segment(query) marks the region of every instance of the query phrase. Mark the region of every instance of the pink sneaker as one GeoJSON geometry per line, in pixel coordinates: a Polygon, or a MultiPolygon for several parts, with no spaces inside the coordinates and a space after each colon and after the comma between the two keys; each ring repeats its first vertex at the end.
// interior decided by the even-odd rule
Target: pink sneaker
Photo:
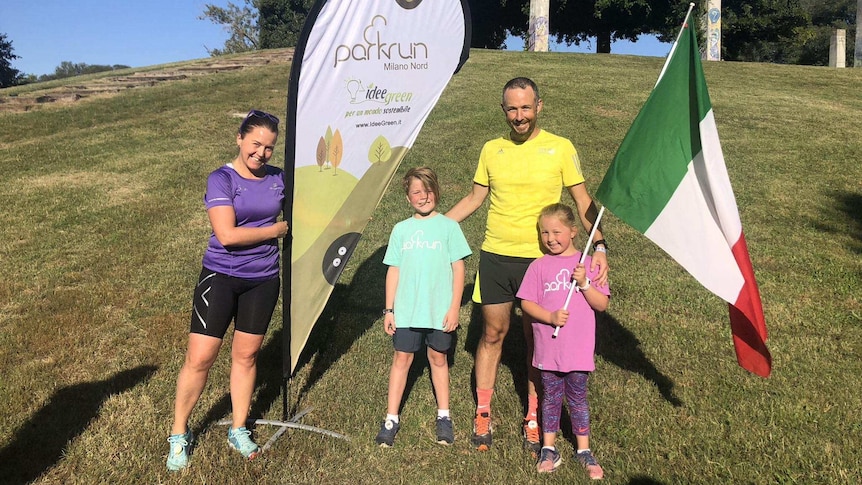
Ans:
{"type": "Polygon", "coordinates": [[[575,459],[583,465],[587,471],[590,478],[594,480],[599,480],[603,478],[603,469],[598,464],[590,449],[575,453],[575,459]]]}
{"type": "Polygon", "coordinates": [[[537,473],[551,473],[562,464],[562,457],[556,449],[546,448],[542,448],[541,450],[539,459],[537,465],[537,473]]]}

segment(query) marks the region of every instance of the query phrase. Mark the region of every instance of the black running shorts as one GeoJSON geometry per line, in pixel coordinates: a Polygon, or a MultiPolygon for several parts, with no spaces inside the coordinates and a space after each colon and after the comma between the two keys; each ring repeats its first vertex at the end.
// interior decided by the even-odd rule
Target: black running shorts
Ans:
{"type": "Polygon", "coordinates": [[[263,336],[267,330],[277,302],[281,284],[279,277],[263,281],[254,281],[229,276],[203,268],[194,292],[190,332],[219,338],[223,338],[232,320],[236,331],[263,336]]]}
{"type": "Polygon", "coordinates": [[[527,269],[534,259],[528,258],[504,256],[481,250],[479,266],[479,288],[482,304],[496,304],[513,302],[517,300],[516,295],[527,269]]]}

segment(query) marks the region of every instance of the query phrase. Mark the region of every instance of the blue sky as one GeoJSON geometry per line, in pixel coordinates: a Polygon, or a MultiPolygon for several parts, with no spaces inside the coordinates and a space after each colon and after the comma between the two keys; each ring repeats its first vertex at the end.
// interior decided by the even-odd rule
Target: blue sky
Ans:
{"type": "MultiPolygon", "coordinates": [[[[0,30],[12,44],[14,54],[21,58],[11,61],[11,66],[25,74],[52,74],[63,61],[93,65],[113,65],[117,64],[140,67],[209,57],[207,49],[222,48],[229,35],[223,27],[206,20],[200,20],[206,3],[226,7],[228,0],[0,0],[0,30]]],[[[619,42],[612,44],[612,52],[618,54],[647,55],[665,57],[669,51],[671,44],[663,44],[650,37],[644,37],[636,43],[619,42]]],[[[552,51],[594,52],[595,44],[580,47],[552,46],[552,51]]],[[[520,50],[522,45],[521,39],[511,39],[507,42],[509,49],[520,50]]],[[[244,0],[232,0],[235,5],[244,5],[244,0]]]]}

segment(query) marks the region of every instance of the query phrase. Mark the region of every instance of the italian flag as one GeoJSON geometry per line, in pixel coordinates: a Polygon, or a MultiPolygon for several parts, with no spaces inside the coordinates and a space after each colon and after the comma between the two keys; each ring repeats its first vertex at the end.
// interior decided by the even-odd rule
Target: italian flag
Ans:
{"type": "Polygon", "coordinates": [[[671,52],[655,87],[628,131],[596,194],[597,199],[620,219],[641,232],[666,252],[707,289],[729,303],[731,332],[739,365],[757,375],[767,377],[771,371],[771,357],[766,345],[767,334],[759,292],[747,248],[737,207],[724,160],[693,29],[686,24],[671,52]]]}

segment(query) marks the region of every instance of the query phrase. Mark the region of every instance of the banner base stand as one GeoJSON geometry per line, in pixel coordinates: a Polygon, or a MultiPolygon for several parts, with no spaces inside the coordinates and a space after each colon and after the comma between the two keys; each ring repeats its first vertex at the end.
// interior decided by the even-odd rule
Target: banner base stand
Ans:
{"type": "MultiPolygon", "coordinates": [[[[288,428],[298,429],[313,432],[340,439],[349,440],[347,436],[328,430],[304,424],[298,423],[301,418],[310,412],[313,408],[306,408],[298,413],[287,421],[270,420],[262,419],[248,420],[249,425],[270,425],[279,427],[275,434],[262,446],[262,452],[266,452],[275,442],[282,435],[286,432],[288,428]]],[[[228,419],[217,422],[218,425],[231,425],[232,421],[228,419]]]]}

